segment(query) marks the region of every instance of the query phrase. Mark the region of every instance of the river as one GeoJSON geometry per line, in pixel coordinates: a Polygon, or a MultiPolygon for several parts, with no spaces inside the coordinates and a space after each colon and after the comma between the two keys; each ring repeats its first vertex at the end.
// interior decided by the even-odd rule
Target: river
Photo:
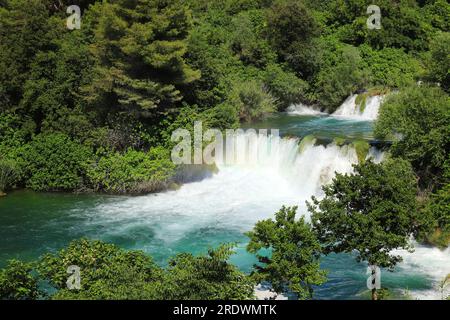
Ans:
{"type": "MultiPolygon", "coordinates": [[[[60,193],[36,193],[29,191],[16,191],[0,199],[0,266],[4,266],[7,260],[13,258],[32,260],[49,251],[55,251],[67,245],[71,240],[83,237],[108,241],[127,249],[139,249],[151,254],[157,263],[165,266],[168,258],[180,252],[205,253],[207,249],[225,242],[236,242],[236,253],[230,260],[248,273],[256,259],[245,251],[247,239],[243,232],[249,231],[258,220],[269,218],[283,205],[299,205],[299,213],[308,216],[304,202],[313,195],[320,196],[320,186],[330,181],[336,172],[351,172],[353,164],[357,162],[356,152],[350,145],[338,146],[332,143],[334,137],[371,140],[373,123],[370,115],[376,114],[377,103],[369,103],[365,111],[369,116],[341,112],[332,116],[323,114],[302,106],[291,108],[289,113],[281,113],[249,126],[256,128],[278,128],[285,138],[278,141],[278,147],[267,154],[263,163],[241,164],[218,164],[219,172],[200,181],[185,184],[177,190],[142,196],[79,195],[60,193]],[[300,139],[308,134],[330,142],[318,144],[308,143],[299,150],[300,139]]],[[[438,283],[450,270],[450,251],[416,245],[415,253],[400,252],[405,259],[394,272],[382,271],[382,286],[391,289],[396,297],[405,296],[420,299],[440,298],[438,283]]],[[[327,283],[315,289],[315,299],[363,299],[368,297],[366,285],[366,265],[355,261],[352,254],[333,254],[323,258],[322,267],[329,271],[327,283]]],[[[369,155],[381,162],[383,155],[381,151],[372,148],[369,155]]],[[[274,142],[267,138],[257,141],[264,147],[274,142]]]]}

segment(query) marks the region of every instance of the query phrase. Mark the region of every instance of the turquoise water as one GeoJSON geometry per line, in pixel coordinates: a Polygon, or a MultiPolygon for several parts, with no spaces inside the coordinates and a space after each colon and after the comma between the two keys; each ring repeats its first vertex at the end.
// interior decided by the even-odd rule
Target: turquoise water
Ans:
{"type": "MultiPolygon", "coordinates": [[[[304,203],[317,189],[317,179],[310,179],[312,166],[321,166],[320,177],[333,172],[329,167],[346,171],[351,158],[337,148],[312,147],[304,156],[284,165],[288,168],[242,167],[224,166],[211,178],[185,185],[179,190],[137,197],[100,195],[82,195],[55,193],[36,193],[28,191],[16,191],[0,199],[0,266],[4,266],[8,259],[32,260],[49,251],[55,251],[67,245],[71,240],[83,237],[108,241],[127,249],[139,249],[151,254],[157,263],[165,266],[169,257],[180,252],[205,253],[207,249],[225,242],[237,243],[236,252],[231,261],[248,273],[256,259],[245,251],[247,239],[244,235],[258,220],[268,218],[283,205],[300,205],[299,213],[307,215],[304,203]]],[[[382,272],[382,285],[389,288],[399,297],[407,288],[415,298],[435,298],[438,293],[435,287],[441,276],[449,272],[450,253],[420,246],[414,254],[402,253],[406,260],[394,273],[382,272]]],[[[367,297],[365,265],[356,262],[351,254],[340,254],[323,257],[322,267],[329,271],[328,282],[315,290],[315,298],[320,299],[362,299],[367,297]]],[[[342,121],[322,116],[312,117],[280,115],[258,124],[264,128],[282,127],[283,132],[293,135],[320,134],[328,137],[337,134],[341,136],[371,138],[372,123],[342,121]]],[[[292,146],[287,143],[284,148],[292,146]]]]}

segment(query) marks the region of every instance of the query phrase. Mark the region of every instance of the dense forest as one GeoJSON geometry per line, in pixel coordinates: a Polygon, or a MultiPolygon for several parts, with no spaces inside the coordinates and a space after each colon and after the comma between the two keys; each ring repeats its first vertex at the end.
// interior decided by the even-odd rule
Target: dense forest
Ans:
{"type": "Polygon", "coordinates": [[[253,285],[267,280],[279,294],[288,289],[304,300],[312,297],[313,287],[326,281],[326,275],[318,266],[322,253],[359,251],[357,259],[388,268],[394,267],[402,259],[388,252],[392,249],[407,248],[411,233],[418,241],[444,248],[450,244],[450,6],[446,0],[376,0],[382,15],[382,29],[367,29],[367,8],[374,0],[109,0],[0,0],[0,195],[23,188],[36,191],[101,192],[111,194],[143,194],[177,188],[183,168],[172,163],[170,155],[173,144],[171,133],[178,128],[193,130],[193,121],[202,120],[204,128],[231,129],[285,109],[295,103],[303,103],[329,113],[334,112],[350,94],[363,92],[362,97],[384,93],[393,92],[382,106],[375,128],[375,138],[390,142],[388,161],[378,165],[369,161],[358,164],[353,175],[337,175],[332,184],[324,187],[325,199],[312,199],[308,206],[312,216],[311,224],[295,218],[297,208],[282,208],[272,220],[260,221],[250,233],[249,251],[256,254],[263,248],[272,248],[272,257],[260,256],[261,266],[249,277],[227,261],[232,252],[230,245],[221,247],[204,256],[181,254],[173,258],[166,268],[159,267],[144,253],[123,250],[105,243],[79,239],[57,254],[50,254],[33,264],[14,261],[0,272],[0,299],[33,299],[45,296],[38,287],[35,270],[56,289],[53,299],[253,299],[253,285]],[[92,270],[81,291],[65,290],[67,260],[92,270]],[[66,8],[77,4],[81,9],[81,29],[68,30],[66,8]],[[301,248],[294,246],[299,240],[306,244],[301,248]],[[92,257],[92,262],[82,260],[83,255],[92,257]],[[341,227],[345,223],[354,229],[341,227]]]}

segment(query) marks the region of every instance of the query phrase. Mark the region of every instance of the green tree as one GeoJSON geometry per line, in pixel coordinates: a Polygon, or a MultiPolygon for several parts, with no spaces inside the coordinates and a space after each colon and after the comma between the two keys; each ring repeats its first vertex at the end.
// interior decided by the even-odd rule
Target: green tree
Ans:
{"type": "MultiPolygon", "coordinates": [[[[313,196],[311,203],[307,202],[308,208],[312,215],[312,223],[322,245],[325,253],[356,252],[356,258],[358,262],[367,261],[369,265],[389,268],[391,270],[402,260],[401,256],[390,253],[394,249],[411,249],[409,238],[416,230],[418,223],[416,204],[417,182],[410,165],[407,161],[399,159],[392,159],[379,164],[368,161],[362,164],[354,166],[355,174],[337,174],[332,183],[323,187],[324,197],[321,201],[313,196]]],[[[377,299],[376,289],[372,289],[372,299],[377,299]]]]}
{"type": "Polygon", "coordinates": [[[159,117],[174,108],[182,98],[181,87],[199,78],[199,72],[192,70],[186,63],[184,58],[187,48],[187,36],[190,29],[191,19],[190,11],[182,1],[147,0],[139,1],[116,0],[107,2],[97,3],[89,8],[86,19],[92,27],[92,32],[94,36],[91,51],[94,61],[94,70],[91,83],[84,88],[85,97],[90,105],[106,108],[110,110],[118,109],[133,112],[146,117],[159,117]]]}
{"type": "Polygon", "coordinates": [[[152,282],[162,278],[162,270],[154,264],[151,258],[140,251],[125,251],[114,245],[94,240],[81,239],[74,241],[66,248],[55,254],[47,254],[43,256],[38,266],[40,277],[47,280],[57,291],[51,299],[156,299],[155,292],[152,282]],[[69,276],[67,272],[68,267],[73,265],[80,267],[81,290],[68,290],[66,283],[69,276]]]}
{"type": "Polygon", "coordinates": [[[23,86],[30,70],[30,66],[36,53],[40,50],[46,48],[49,44],[51,37],[51,19],[45,1],[37,0],[7,0],[0,8],[0,110],[3,111],[18,105],[21,99],[23,92],[23,86]]]}
{"type": "Polygon", "coordinates": [[[164,289],[160,295],[165,299],[223,300],[242,300],[253,299],[254,293],[254,282],[243,273],[235,266],[228,262],[229,258],[233,254],[232,245],[223,245],[218,248],[209,250],[206,256],[193,256],[192,254],[184,253],[178,255],[169,261],[169,264],[164,282],[164,289]]]}
{"type": "Polygon", "coordinates": [[[297,220],[296,215],[297,207],[283,207],[275,215],[275,220],[269,219],[258,222],[252,231],[246,234],[251,239],[246,249],[252,253],[256,254],[260,264],[255,265],[255,272],[254,277],[258,282],[265,281],[269,282],[277,293],[282,293],[288,291],[294,292],[301,299],[310,299],[313,295],[313,286],[323,284],[326,279],[326,273],[320,269],[320,265],[319,261],[321,253],[321,246],[310,225],[306,223],[303,217],[297,220]]]}
{"type": "Polygon", "coordinates": [[[419,183],[421,187],[433,189],[443,172],[443,166],[450,148],[450,97],[440,88],[422,85],[411,87],[389,97],[387,101],[381,106],[380,113],[374,129],[375,137],[393,141],[390,150],[394,157],[399,157],[409,160],[412,164],[415,171],[420,178],[419,183]]]}
{"type": "Polygon", "coordinates": [[[450,87],[450,32],[444,32],[437,35],[432,41],[430,47],[429,71],[429,76],[430,80],[440,83],[443,88],[448,91],[450,87]]]}
{"type": "Polygon", "coordinates": [[[305,5],[304,1],[294,0],[286,1],[275,1],[268,11],[267,18],[267,28],[270,40],[282,59],[288,63],[302,78],[306,79],[313,75],[317,68],[317,47],[313,39],[320,34],[320,30],[319,25],[316,20],[310,9],[305,5]]]}

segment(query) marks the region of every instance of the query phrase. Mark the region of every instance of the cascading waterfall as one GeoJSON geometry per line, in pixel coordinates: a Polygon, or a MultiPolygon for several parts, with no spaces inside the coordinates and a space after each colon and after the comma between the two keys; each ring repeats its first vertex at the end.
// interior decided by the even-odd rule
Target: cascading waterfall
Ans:
{"type": "Polygon", "coordinates": [[[369,96],[366,98],[364,110],[361,110],[361,105],[357,105],[356,101],[359,95],[355,94],[347,98],[344,102],[332,115],[334,116],[346,118],[354,120],[361,120],[368,121],[375,120],[378,115],[380,106],[385,96],[369,96]]]}
{"type": "MultiPolygon", "coordinates": [[[[238,153],[246,156],[228,161],[224,161],[217,164],[219,171],[211,177],[200,181],[185,184],[180,189],[152,195],[128,198],[123,201],[102,204],[95,208],[95,218],[89,219],[83,229],[92,230],[102,229],[105,233],[103,237],[108,240],[121,239],[126,235],[137,249],[147,250],[157,257],[166,257],[180,251],[185,251],[194,248],[205,248],[235,239],[247,240],[241,235],[253,227],[256,221],[269,218],[283,205],[299,205],[298,213],[308,216],[305,203],[313,195],[320,197],[322,185],[330,182],[336,172],[347,173],[352,172],[352,164],[357,163],[356,150],[350,145],[338,146],[334,143],[326,146],[316,145],[312,139],[306,139],[301,144],[299,139],[259,135],[256,140],[249,140],[248,134],[238,134],[232,138],[238,153]]],[[[416,253],[401,252],[406,260],[399,265],[400,275],[389,275],[389,277],[406,277],[405,273],[428,278],[435,286],[445,272],[445,266],[450,264],[450,255],[437,249],[431,249],[421,246],[416,246],[416,253]],[[431,256],[437,267],[430,266],[428,260],[431,256]]],[[[237,250],[238,254],[234,262],[248,271],[254,261],[245,251],[245,245],[239,245],[237,250]]],[[[436,288],[411,292],[415,297],[426,298],[435,298],[440,294],[436,288]]],[[[383,153],[371,147],[368,157],[372,157],[376,161],[382,161],[383,153]]],[[[364,290],[365,284],[355,280],[357,286],[364,290]]],[[[330,267],[334,267],[332,261],[330,267]]]]}

